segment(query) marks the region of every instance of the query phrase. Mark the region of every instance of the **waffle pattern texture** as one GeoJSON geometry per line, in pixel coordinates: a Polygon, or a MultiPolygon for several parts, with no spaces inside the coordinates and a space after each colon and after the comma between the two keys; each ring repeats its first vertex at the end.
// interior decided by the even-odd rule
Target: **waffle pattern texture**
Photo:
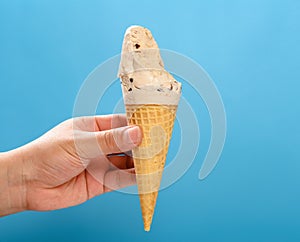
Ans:
{"type": "Polygon", "coordinates": [[[126,112],[129,125],[136,125],[140,126],[143,132],[143,139],[141,145],[132,150],[136,174],[141,207],[145,230],[149,231],[151,225],[157,198],[158,192],[167,154],[176,115],[177,106],[157,105],[148,104],[146,105],[126,105],[126,112]]]}

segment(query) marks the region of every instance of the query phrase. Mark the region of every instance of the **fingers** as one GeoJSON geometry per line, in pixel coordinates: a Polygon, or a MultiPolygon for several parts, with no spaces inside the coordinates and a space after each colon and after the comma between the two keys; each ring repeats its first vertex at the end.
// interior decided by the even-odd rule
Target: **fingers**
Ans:
{"type": "Polygon", "coordinates": [[[117,190],[125,187],[134,185],[136,184],[136,180],[134,168],[126,170],[116,170],[108,171],[106,174],[104,178],[103,190],[104,192],[108,192],[113,190],[117,190]]]}
{"type": "Polygon", "coordinates": [[[95,120],[97,125],[99,129],[98,129],[99,131],[104,130],[115,129],[113,128],[123,127],[127,125],[127,120],[125,115],[123,114],[113,114],[113,115],[95,116],[95,120]]]}
{"type": "Polygon", "coordinates": [[[134,167],[133,162],[133,161],[132,157],[123,155],[124,156],[119,156],[119,155],[117,156],[113,156],[109,157],[109,161],[111,162],[111,169],[117,169],[115,168],[122,169],[129,169],[134,167]]]}
{"type": "Polygon", "coordinates": [[[110,115],[92,116],[78,117],[73,119],[73,127],[80,130],[84,131],[93,132],[98,131],[107,130],[115,128],[122,127],[127,125],[127,120],[125,115],[123,114],[112,114],[114,115],[110,115]]]}
{"type": "Polygon", "coordinates": [[[140,144],[142,139],[142,133],[139,127],[137,126],[128,126],[124,127],[103,131],[97,133],[97,139],[99,146],[100,144],[101,153],[106,155],[108,154],[119,153],[131,150],[132,149],[140,144]]]}
{"type": "Polygon", "coordinates": [[[132,149],[140,144],[142,139],[142,133],[141,129],[137,126],[127,126],[119,128],[97,132],[90,132],[80,131],[74,132],[74,136],[73,138],[75,146],[76,152],[82,161],[86,162],[85,166],[87,166],[91,159],[95,159],[99,157],[117,153],[123,153],[132,149]]]}

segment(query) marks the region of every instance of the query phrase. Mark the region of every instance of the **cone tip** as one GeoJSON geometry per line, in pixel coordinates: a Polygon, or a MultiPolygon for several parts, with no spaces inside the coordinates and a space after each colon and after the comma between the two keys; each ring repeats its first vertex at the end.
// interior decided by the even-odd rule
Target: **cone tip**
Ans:
{"type": "Polygon", "coordinates": [[[146,226],[145,225],[144,230],[147,232],[151,231],[150,230],[150,225],[146,226]]]}

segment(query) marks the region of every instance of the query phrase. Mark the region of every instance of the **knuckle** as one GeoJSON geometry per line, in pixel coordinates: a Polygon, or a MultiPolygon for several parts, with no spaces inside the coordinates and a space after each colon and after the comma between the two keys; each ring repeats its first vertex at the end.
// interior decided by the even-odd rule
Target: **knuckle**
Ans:
{"type": "Polygon", "coordinates": [[[111,146],[111,141],[112,143],[111,138],[111,136],[109,132],[104,132],[102,136],[101,142],[101,146],[106,149],[111,146]]]}
{"type": "Polygon", "coordinates": [[[102,149],[104,149],[104,151],[108,151],[114,148],[115,144],[115,140],[113,136],[113,133],[111,132],[104,132],[103,134],[103,138],[101,144],[100,144],[102,149]]]}

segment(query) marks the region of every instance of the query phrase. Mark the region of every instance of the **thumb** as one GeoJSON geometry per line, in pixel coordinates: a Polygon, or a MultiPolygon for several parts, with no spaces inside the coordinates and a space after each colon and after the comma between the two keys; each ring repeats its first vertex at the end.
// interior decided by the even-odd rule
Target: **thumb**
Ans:
{"type": "Polygon", "coordinates": [[[102,154],[106,154],[119,153],[131,150],[132,149],[140,144],[142,140],[142,133],[141,129],[137,126],[124,126],[126,127],[122,127],[114,129],[103,131],[97,132],[97,140],[100,147],[101,151],[102,154]]]}

